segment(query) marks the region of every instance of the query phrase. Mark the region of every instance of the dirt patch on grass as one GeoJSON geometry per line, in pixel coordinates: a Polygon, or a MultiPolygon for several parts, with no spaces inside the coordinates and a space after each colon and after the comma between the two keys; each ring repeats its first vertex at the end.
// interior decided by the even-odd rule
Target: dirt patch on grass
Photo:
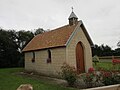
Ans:
{"type": "Polygon", "coordinates": [[[51,77],[41,75],[31,72],[18,72],[13,74],[19,75],[25,77],[29,77],[33,79],[39,80],[44,83],[53,84],[61,85],[64,86],[68,86],[67,82],[65,80],[51,77]]]}
{"type": "MultiPolygon", "coordinates": [[[[60,78],[54,78],[53,76],[51,77],[45,76],[35,72],[27,72],[29,71],[25,72],[27,71],[21,71],[23,72],[18,72],[14,74],[24,77],[30,77],[30,79],[33,79],[38,80],[43,83],[51,84],[55,85],[53,84],[58,85],[65,87],[70,87],[67,82],[67,81],[64,80],[60,78]]],[[[84,82],[82,81],[84,80],[78,79],[77,79],[73,87],[70,88],[82,89],[86,88],[86,86],[84,82]]]]}

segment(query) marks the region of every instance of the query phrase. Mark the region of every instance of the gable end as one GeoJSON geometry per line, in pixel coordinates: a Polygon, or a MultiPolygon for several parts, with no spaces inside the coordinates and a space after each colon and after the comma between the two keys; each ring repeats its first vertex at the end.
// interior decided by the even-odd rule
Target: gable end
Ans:
{"type": "Polygon", "coordinates": [[[69,38],[65,45],[65,46],[69,45],[70,42],[77,31],[78,29],[76,28],[81,27],[87,39],[91,46],[92,48],[94,45],[86,29],[84,26],[83,22],[82,21],[81,19],[78,24],[69,38]]]}

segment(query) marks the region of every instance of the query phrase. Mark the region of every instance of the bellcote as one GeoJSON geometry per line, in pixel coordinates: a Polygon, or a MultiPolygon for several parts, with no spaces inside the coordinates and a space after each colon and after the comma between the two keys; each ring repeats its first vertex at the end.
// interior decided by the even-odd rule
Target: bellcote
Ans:
{"type": "Polygon", "coordinates": [[[70,26],[76,24],[78,20],[78,18],[73,11],[72,11],[68,19],[69,20],[69,24],[70,26]]]}

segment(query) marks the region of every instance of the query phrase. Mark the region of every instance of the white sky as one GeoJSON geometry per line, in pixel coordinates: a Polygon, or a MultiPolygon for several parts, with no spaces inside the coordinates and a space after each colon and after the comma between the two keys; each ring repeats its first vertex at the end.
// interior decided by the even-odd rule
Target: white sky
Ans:
{"type": "Polygon", "coordinates": [[[71,8],[72,6],[74,7],[74,11],[78,18],[83,21],[84,24],[94,43],[99,45],[102,44],[106,44],[112,47],[112,48],[116,48],[116,45],[117,43],[120,39],[120,0],[0,0],[0,27],[5,29],[28,30],[33,30],[38,28],[42,28],[46,30],[48,29],[52,29],[68,24],[68,18],[71,12],[71,8]]]}

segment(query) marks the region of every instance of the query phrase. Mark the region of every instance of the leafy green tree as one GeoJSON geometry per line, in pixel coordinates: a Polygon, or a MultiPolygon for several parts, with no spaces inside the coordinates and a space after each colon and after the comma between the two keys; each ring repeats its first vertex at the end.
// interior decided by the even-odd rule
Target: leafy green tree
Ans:
{"type": "Polygon", "coordinates": [[[15,30],[6,30],[0,29],[0,67],[10,67],[23,66],[24,64],[24,62],[23,53],[21,52],[24,47],[34,36],[34,34],[32,32],[28,31],[24,31],[24,30],[16,32],[15,30]]]}
{"type": "Polygon", "coordinates": [[[107,46],[109,45],[103,45],[103,44],[100,46],[102,50],[102,56],[112,56],[113,55],[111,47],[107,46]]]}
{"type": "Polygon", "coordinates": [[[25,46],[34,36],[34,34],[33,33],[29,31],[22,30],[17,32],[16,33],[16,43],[18,46],[19,51],[21,52],[22,50],[25,46]]]}
{"type": "Polygon", "coordinates": [[[120,56],[120,48],[116,48],[114,51],[114,56],[120,56]]]}
{"type": "MultiPolygon", "coordinates": [[[[9,30],[5,30],[1,28],[0,29],[0,68],[9,67],[24,66],[24,53],[23,55],[22,50],[30,40],[34,37],[34,33],[30,31],[20,30],[21,31],[9,30]]],[[[44,32],[44,30],[40,28],[39,28],[37,29],[36,30],[35,35],[39,34],[44,32]]]]}
{"type": "Polygon", "coordinates": [[[14,31],[6,31],[2,29],[0,31],[0,67],[16,67],[18,65],[18,61],[20,57],[20,53],[19,52],[16,44],[15,41],[14,37],[15,35],[14,31]]]}
{"type": "Polygon", "coordinates": [[[35,31],[34,35],[37,35],[45,32],[46,31],[42,28],[37,28],[39,29],[35,29],[35,31]]]}
{"type": "Polygon", "coordinates": [[[101,56],[102,49],[101,51],[100,45],[99,47],[96,43],[93,48],[92,46],[92,56],[98,55],[96,56],[101,56]]]}
{"type": "Polygon", "coordinates": [[[109,56],[113,55],[113,50],[111,49],[112,48],[107,45],[102,44],[102,45],[99,46],[95,44],[93,48],[92,49],[92,55],[95,56],[93,55],[102,56],[109,56]]]}
{"type": "Polygon", "coordinates": [[[117,44],[118,47],[120,47],[120,40],[117,44]]]}

